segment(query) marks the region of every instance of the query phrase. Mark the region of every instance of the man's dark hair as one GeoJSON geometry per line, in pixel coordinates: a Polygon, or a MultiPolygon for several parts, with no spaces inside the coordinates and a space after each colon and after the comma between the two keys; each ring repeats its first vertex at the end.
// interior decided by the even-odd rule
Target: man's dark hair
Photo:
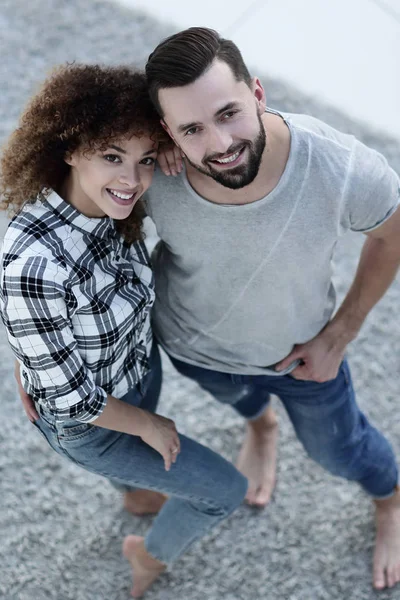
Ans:
{"type": "Polygon", "coordinates": [[[221,38],[217,32],[208,28],[192,27],[169,37],[162,41],[150,55],[146,67],[146,72],[150,97],[158,113],[163,117],[163,112],[158,99],[159,89],[183,86],[192,83],[202,75],[211,65],[214,60],[218,59],[229,65],[237,81],[244,81],[250,88],[251,82],[251,77],[238,48],[232,41],[221,38]]]}

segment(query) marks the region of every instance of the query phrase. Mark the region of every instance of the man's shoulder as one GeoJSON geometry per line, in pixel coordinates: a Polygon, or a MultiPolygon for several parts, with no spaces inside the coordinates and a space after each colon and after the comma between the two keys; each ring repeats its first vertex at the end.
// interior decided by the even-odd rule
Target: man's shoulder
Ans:
{"type": "Polygon", "coordinates": [[[150,190],[159,189],[171,189],[180,187],[183,183],[182,173],[175,176],[171,175],[168,176],[164,174],[160,167],[157,164],[154,174],[150,190]]]}
{"type": "Polygon", "coordinates": [[[329,146],[333,149],[347,153],[352,151],[356,142],[356,138],[352,134],[340,131],[327,123],[317,118],[310,115],[297,113],[282,113],[282,115],[299,136],[306,139],[316,145],[325,147],[329,146]]]}
{"type": "Polygon", "coordinates": [[[175,176],[166,176],[158,165],[155,171],[151,185],[145,196],[145,203],[148,207],[165,201],[166,197],[171,196],[175,197],[179,194],[185,194],[187,190],[185,185],[183,172],[175,176]]]}

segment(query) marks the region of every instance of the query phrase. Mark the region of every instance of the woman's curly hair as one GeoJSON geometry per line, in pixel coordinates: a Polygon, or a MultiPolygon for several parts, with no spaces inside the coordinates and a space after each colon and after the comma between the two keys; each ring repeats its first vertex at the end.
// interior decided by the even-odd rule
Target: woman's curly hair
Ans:
{"type": "MultiPolygon", "coordinates": [[[[27,203],[35,202],[39,193],[47,195],[53,190],[59,190],[70,169],[64,158],[78,149],[90,151],[107,147],[112,140],[128,135],[148,135],[157,143],[166,139],[157,114],[152,105],[148,95],[145,75],[126,66],[110,66],[67,64],[56,68],[27,106],[20,119],[19,126],[9,138],[1,156],[0,191],[2,198],[1,209],[12,209],[15,214],[27,203]]],[[[127,219],[115,222],[119,231],[129,243],[141,237],[141,227],[144,214],[143,207],[139,201],[127,219]]]]}

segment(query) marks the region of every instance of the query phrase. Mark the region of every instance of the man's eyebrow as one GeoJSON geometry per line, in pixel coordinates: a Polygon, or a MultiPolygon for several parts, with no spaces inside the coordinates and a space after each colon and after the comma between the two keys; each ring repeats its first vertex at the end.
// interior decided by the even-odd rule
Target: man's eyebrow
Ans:
{"type": "Polygon", "coordinates": [[[225,105],[215,113],[215,116],[219,116],[223,113],[231,109],[236,108],[237,108],[238,104],[237,102],[233,101],[231,101],[225,105]]]}
{"type": "MultiPolygon", "coordinates": [[[[222,114],[228,110],[235,108],[237,108],[238,104],[238,103],[233,101],[228,103],[216,111],[215,115],[213,116],[218,117],[222,114]]],[[[183,124],[178,127],[178,132],[183,132],[200,124],[198,123],[200,122],[192,122],[184,124],[183,124]]]]}

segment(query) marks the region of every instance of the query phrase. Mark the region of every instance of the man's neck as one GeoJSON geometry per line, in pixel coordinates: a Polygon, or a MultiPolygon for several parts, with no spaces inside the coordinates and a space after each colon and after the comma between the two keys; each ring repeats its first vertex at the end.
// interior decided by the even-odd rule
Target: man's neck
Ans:
{"type": "Polygon", "coordinates": [[[269,194],[277,185],[285,169],[290,151],[290,132],[286,124],[281,117],[273,113],[265,113],[262,118],[266,133],[266,143],[259,171],[252,183],[238,190],[231,189],[223,186],[210,177],[199,172],[186,161],[186,172],[189,183],[196,192],[205,199],[217,204],[240,205],[257,201],[269,194]]]}

